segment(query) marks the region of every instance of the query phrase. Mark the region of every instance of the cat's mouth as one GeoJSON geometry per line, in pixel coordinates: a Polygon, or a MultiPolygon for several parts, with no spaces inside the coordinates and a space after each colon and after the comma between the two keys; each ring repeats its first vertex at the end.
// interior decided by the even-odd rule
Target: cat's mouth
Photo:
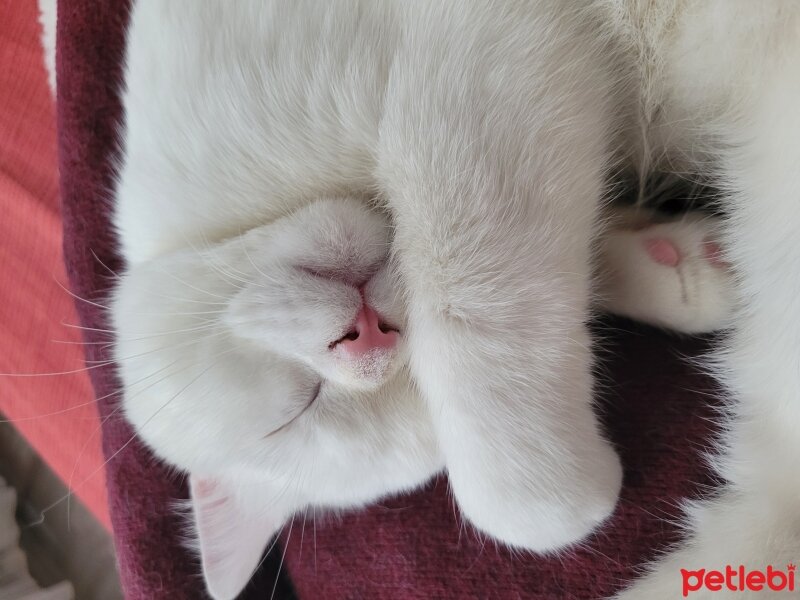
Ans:
{"type": "Polygon", "coordinates": [[[400,331],[375,311],[368,303],[364,301],[353,323],[344,335],[328,346],[339,368],[338,381],[360,388],[372,388],[381,384],[394,371],[392,367],[397,361],[397,353],[400,343],[400,331]]]}
{"type": "Polygon", "coordinates": [[[287,429],[310,409],[315,403],[321,392],[323,382],[319,380],[309,400],[299,413],[298,413],[288,421],[274,430],[263,436],[264,439],[279,433],[287,429]]]}

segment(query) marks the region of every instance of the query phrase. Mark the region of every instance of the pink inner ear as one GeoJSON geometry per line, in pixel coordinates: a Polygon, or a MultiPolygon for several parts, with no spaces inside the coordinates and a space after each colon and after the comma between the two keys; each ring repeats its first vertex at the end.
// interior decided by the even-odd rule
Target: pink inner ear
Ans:
{"type": "Polygon", "coordinates": [[[212,479],[198,479],[193,481],[194,485],[192,491],[196,494],[198,498],[204,498],[215,493],[218,487],[216,481],[212,479]]]}
{"type": "Polygon", "coordinates": [[[269,485],[266,489],[258,486],[243,487],[215,477],[203,477],[192,475],[190,479],[191,494],[204,578],[213,598],[235,598],[245,586],[259,564],[265,548],[290,513],[278,504],[270,508],[270,514],[266,515],[248,508],[259,505],[263,498],[270,498],[276,495],[269,485]],[[243,502],[242,492],[255,495],[247,502],[243,502]]]}
{"type": "Polygon", "coordinates": [[[658,264],[670,267],[677,267],[681,259],[679,250],[673,242],[666,238],[649,238],[643,242],[646,250],[651,259],[658,264]]]}

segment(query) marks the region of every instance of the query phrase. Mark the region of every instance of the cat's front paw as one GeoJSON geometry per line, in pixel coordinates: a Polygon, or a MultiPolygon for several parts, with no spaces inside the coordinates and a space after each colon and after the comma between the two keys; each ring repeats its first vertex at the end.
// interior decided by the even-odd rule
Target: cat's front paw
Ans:
{"type": "Polygon", "coordinates": [[[614,512],[622,482],[621,463],[611,443],[604,438],[591,406],[591,379],[588,375],[588,364],[575,356],[570,365],[562,369],[559,380],[562,385],[558,395],[523,403],[515,408],[484,405],[487,409],[478,423],[470,416],[465,422],[463,410],[450,412],[446,421],[450,427],[444,434],[446,449],[459,448],[459,452],[446,452],[445,456],[450,482],[462,515],[481,532],[508,546],[541,553],[553,552],[582,541],[614,512]],[[455,429],[471,429],[470,438],[466,439],[455,429]]]}
{"type": "MultiPolygon", "coordinates": [[[[532,481],[524,475],[516,476],[512,473],[502,473],[503,482],[491,477],[488,481],[474,479],[475,485],[468,495],[463,492],[458,495],[460,509],[472,524],[498,541],[511,547],[542,553],[556,552],[582,541],[605,522],[614,511],[621,487],[622,469],[618,456],[608,442],[598,437],[592,444],[584,444],[584,455],[576,462],[554,464],[551,471],[539,471],[539,481],[532,481]]],[[[521,467],[510,456],[507,464],[495,465],[496,471],[511,470],[521,467]]]]}

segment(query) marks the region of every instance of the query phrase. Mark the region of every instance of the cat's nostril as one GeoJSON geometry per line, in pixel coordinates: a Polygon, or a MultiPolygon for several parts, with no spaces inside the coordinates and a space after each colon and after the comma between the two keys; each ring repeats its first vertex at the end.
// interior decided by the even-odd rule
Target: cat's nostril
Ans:
{"type": "Polygon", "coordinates": [[[359,333],[356,329],[352,329],[342,337],[336,340],[329,345],[330,348],[333,348],[343,342],[348,341],[356,341],[359,337],[359,333]]]}
{"type": "Polygon", "coordinates": [[[331,350],[336,347],[350,355],[361,355],[377,350],[386,351],[395,347],[398,341],[399,331],[381,319],[377,313],[367,304],[363,304],[357,315],[355,322],[346,335],[330,345],[331,350]]]}
{"type": "Polygon", "coordinates": [[[378,326],[379,330],[383,333],[388,333],[392,332],[399,333],[399,330],[391,325],[383,321],[379,321],[378,326]]]}

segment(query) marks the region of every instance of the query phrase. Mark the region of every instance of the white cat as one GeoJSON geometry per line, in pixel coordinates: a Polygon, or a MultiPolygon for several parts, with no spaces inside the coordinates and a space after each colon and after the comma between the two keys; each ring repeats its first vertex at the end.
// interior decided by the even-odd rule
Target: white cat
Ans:
{"type": "MultiPolygon", "coordinates": [[[[246,583],[268,541],[292,514],[309,506],[355,508],[389,493],[414,488],[445,467],[462,514],[477,528],[512,546],[549,552],[581,539],[614,510],[621,470],[592,413],[591,350],[585,324],[590,310],[593,241],[600,231],[604,184],[636,102],[627,81],[638,73],[623,52],[609,52],[608,16],[594,3],[466,1],[458,4],[396,1],[209,2],[140,0],[134,7],[128,38],[124,152],[115,218],[128,268],[115,294],[113,315],[126,415],[158,455],[190,473],[204,575],[215,598],[233,597],[246,583]]],[[[686,221],[616,234],[601,240],[599,293],[608,308],[656,323],[695,332],[729,323],[729,275],[709,249],[705,225],[686,221]],[[658,285],[660,303],[637,304],[637,281],[658,285]],[[702,283],[699,294],[686,294],[686,281],[702,283]]]]}
{"type": "MultiPolygon", "coordinates": [[[[715,370],[729,391],[730,405],[724,425],[725,435],[713,464],[726,484],[713,499],[688,507],[687,542],[654,565],[651,574],[619,597],[625,600],[682,598],[682,568],[688,571],[738,569],[765,570],[768,565],[784,570],[800,556],[800,384],[800,176],[800,3],[792,0],[602,0],[599,5],[624,51],[624,70],[637,93],[632,131],[631,162],[645,168],[658,166],[712,180],[724,191],[719,205],[727,215],[720,241],[735,269],[732,331],[715,358],[715,370]]],[[[728,589],[716,591],[704,583],[689,596],[701,600],[759,597],[778,593],[728,589]]]]}
{"type": "Polygon", "coordinates": [[[550,551],[582,538],[613,511],[621,479],[619,460],[602,436],[591,407],[592,387],[590,342],[585,324],[589,308],[589,253],[604,183],[612,91],[601,76],[581,82],[563,76],[554,56],[607,68],[585,28],[575,28],[555,3],[534,14],[527,4],[466,3],[456,8],[437,3],[379,2],[214,2],[142,0],[134,8],[128,37],[125,148],[116,205],[116,222],[128,269],[116,293],[113,314],[126,415],[159,456],[190,472],[204,575],[214,597],[232,597],[245,584],[270,537],[292,513],[307,506],[353,507],[422,483],[444,466],[462,513],[477,528],[513,546],[550,551]],[[360,379],[359,358],[341,357],[340,347],[367,306],[398,331],[395,352],[383,352],[377,372],[360,379]],[[392,236],[367,215],[370,203],[391,217],[392,236]],[[596,144],[578,144],[582,128],[597,128],[596,144]],[[543,17],[548,23],[543,36],[530,36],[543,17]],[[411,379],[401,367],[384,367],[388,360],[410,365],[411,379]],[[561,129],[562,118],[575,123],[575,136],[561,129]],[[604,97],[585,92],[591,82],[604,97]]]}

